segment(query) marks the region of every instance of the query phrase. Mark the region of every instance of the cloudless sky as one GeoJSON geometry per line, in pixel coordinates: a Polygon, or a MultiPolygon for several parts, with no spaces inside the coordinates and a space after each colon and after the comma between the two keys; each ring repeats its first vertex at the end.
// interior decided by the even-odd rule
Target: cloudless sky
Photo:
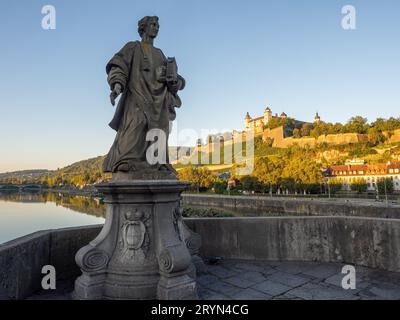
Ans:
{"type": "MultiPolygon", "coordinates": [[[[247,111],[253,116],[260,116],[267,105],[276,113],[284,111],[291,117],[311,122],[317,110],[325,121],[344,122],[354,115],[362,115],[373,121],[376,117],[400,116],[400,2],[396,0],[301,0],[168,0],[148,1],[140,0],[50,0],[44,1],[2,0],[0,14],[0,172],[36,168],[56,169],[80,160],[107,154],[116,134],[108,125],[115,111],[109,102],[109,89],[106,81],[105,64],[126,42],[139,39],[136,22],[145,15],[158,15],[160,19],[160,31],[155,43],[168,56],[176,56],[180,73],[187,79],[187,85],[180,95],[184,104],[178,112],[177,129],[193,129],[200,133],[201,128],[219,131],[242,129],[244,116],[247,111]],[[347,4],[355,6],[357,13],[357,30],[346,30],[341,27],[342,7],[347,4]],[[48,4],[55,6],[57,17],[57,30],[42,30],[42,7],[48,4]]],[[[176,133],[171,136],[171,145],[176,144],[176,133]]],[[[193,139],[180,144],[195,144],[193,139]]]]}

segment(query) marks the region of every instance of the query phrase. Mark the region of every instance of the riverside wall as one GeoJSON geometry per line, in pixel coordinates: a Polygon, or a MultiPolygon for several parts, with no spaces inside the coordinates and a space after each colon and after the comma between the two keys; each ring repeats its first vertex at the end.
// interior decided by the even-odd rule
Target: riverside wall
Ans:
{"type": "Polygon", "coordinates": [[[386,202],[358,201],[347,201],[344,199],[306,199],[279,197],[259,196],[238,196],[208,195],[194,194],[184,193],[181,201],[185,205],[203,206],[219,208],[225,208],[231,210],[244,210],[264,215],[286,215],[303,216],[356,216],[386,218],[400,218],[400,205],[392,205],[386,206],[386,202]]]}

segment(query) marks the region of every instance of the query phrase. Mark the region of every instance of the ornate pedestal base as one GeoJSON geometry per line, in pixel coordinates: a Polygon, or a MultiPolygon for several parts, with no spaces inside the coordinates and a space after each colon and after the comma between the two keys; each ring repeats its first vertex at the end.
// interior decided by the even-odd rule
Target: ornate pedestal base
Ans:
{"type": "Polygon", "coordinates": [[[188,184],[172,180],[133,180],[131,181],[112,181],[108,183],[97,185],[97,189],[105,195],[105,201],[107,205],[107,215],[105,224],[100,234],[88,245],[80,249],[76,256],[76,261],[82,271],[82,275],[76,280],[73,295],[74,299],[197,299],[197,293],[195,274],[195,269],[192,259],[198,262],[198,249],[200,245],[200,239],[198,235],[193,233],[183,224],[179,205],[181,192],[186,188],[188,184]]]}

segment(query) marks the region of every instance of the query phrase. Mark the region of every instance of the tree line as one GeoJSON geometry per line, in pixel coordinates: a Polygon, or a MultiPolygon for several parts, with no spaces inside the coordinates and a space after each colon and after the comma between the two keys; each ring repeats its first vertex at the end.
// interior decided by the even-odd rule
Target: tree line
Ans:
{"type": "MultiPolygon", "coordinates": [[[[327,173],[321,167],[321,163],[315,160],[315,150],[293,146],[287,149],[281,149],[270,155],[255,158],[254,169],[250,175],[240,176],[236,175],[236,171],[238,164],[233,165],[229,175],[230,178],[223,177],[219,171],[211,171],[205,166],[190,166],[183,168],[178,171],[180,180],[191,182],[191,191],[212,191],[219,194],[233,194],[241,192],[273,193],[282,194],[286,193],[297,194],[316,194],[327,193],[334,194],[343,189],[343,183],[338,179],[328,178],[327,173]]],[[[377,193],[383,194],[388,193],[393,193],[394,189],[393,181],[390,179],[381,179],[376,183],[377,193]]],[[[368,188],[367,181],[361,178],[354,180],[350,186],[351,190],[361,193],[366,192],[368,188]]]]}
{"type": "Polygon", "coordinates": [[[389,119],[377,118],[373,123],[368,123],[368,119],[361,116],[355,116],[344,124],[338,122],[336,123],[325,122],[323,121],[311,123],[300,123],[291,118],[274,118],[270,120],[266,127],[272,129],[281,126],[291,127],[294,138],[311,137],[317,138],[322,135],[335,134],[355,133],[362,134],[368,134],[369,139],[372,143],[377,144],[382,143],[389,138],[393,131],[400,128],[400,118],[389,117],[389,119]]]}
{"type": "Polygon", "coordinates": [[[298,148],[290,148],[268,156],[256,158],[254,165],[254,170],[252,174],[244,176],[240,176],[236,175],[236,169],[241,165],[233,164],[230,174],[230,179],[223,179],[217,172],[213,172],[205,167],[199,166],[189,166],[178,171],[180,180],[192,182],[192,190],[202,191],[211,190],[217,193],[233,192],[239,190],[244,191],[267,192],[283,192],[287,190],[294,193],[314,192],[318,193],[320,188],[320,184],[323,183],[323,174],[318,163],[310,158],[304,157],[298,148]],[[228,187],[229,180],[234,186],[228,187]]]}

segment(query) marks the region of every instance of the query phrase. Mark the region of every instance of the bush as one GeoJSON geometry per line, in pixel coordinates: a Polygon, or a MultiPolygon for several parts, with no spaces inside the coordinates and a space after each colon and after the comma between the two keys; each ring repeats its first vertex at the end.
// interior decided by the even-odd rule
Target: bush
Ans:
{"type": "Polygon", "coordinates": [[[331,194],[335,194],[340,191],[342,190],[342,184],[340,182],[332,180],[329,180],[328,184],[329,190],[329,191],[331,194]]]}
{"type": "Polygon", "coordinates": [[[378,189],[378,193],[382,195],[387,194],[392,194],[394,190],[394,184],[392,179],[390,178],[386,178],[379,180],[377,184],[378,189]]]}
{"type": "Polygon", "coordinates": [[[240,178],[240,183],[242,187],[242,190],[247,191],[259,191],[262,189],[260,184],[256,177],[250,176],[244,176],[240,178]]]}
{"type": "Polygon", "coordinates": [[[182,216],[185,217],[232,217],[235,216],[231,213],[220,210],[219,210],[212,208],[203,208],[183,207],[183,211],[182,216]]]}
{"type": "Polygon", "coordinates": [[[213,189],[215,193],[220,194],[224,194],[226,192],[227,188],[227,182],[219,178],[216,178],[213,184],[213,189]]]}
{"type": "Polygon", "coordinates": [[[367,191],[368,187],[368,186],[365,180],[361,178],[357,178],[359,179],[355,179],[351,185],[351,190],[353,191],[357,191],[359,193],[363,193],[367,191]]]}

